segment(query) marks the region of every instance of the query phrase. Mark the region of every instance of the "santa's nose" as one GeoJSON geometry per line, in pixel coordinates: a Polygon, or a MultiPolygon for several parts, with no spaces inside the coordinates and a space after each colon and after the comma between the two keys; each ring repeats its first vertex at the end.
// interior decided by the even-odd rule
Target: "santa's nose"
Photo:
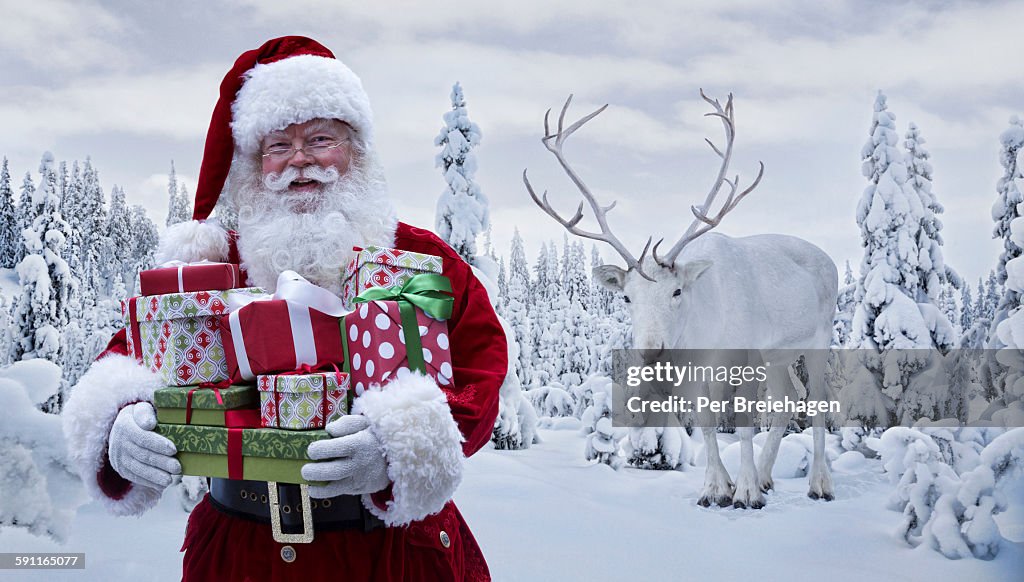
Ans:
{"type": "Polygon", "coordinates": [[[293,154],[289,161],[289,165],[300,167],[305,167],[311,165],[315,162],[314,158],[303,150],[299,149],[293,154]]]}

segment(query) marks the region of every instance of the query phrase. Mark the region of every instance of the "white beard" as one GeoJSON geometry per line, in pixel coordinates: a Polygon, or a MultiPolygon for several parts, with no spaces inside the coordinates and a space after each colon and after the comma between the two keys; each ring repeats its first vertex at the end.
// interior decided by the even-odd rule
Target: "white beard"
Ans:
{"type": "Polygon", "coordinates": [[[318,190],[309,194],[293,194],[276,192],[264,185],[255,166],[250,166],[252,179],[240,186],[232,196],[238,207],[238,247],[242,268],[247,272],[249,284],[271,291],[275,290],[278,275],[285,270],[295,271],[311,282],[341,296],[344,271],[356,254],[352,247],[378,246],[393,247],[397,220],[395,212],[387,196],[387,190],[381,167],[372,152],[356,152],[348,172],[338,180],[322,184],[318,190]]]}

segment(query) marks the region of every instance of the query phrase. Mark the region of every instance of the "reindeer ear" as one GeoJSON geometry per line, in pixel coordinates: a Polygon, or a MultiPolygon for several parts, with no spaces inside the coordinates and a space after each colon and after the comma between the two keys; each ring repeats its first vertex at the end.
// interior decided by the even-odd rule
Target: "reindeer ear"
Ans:
{"type": "Polygon", "coordinates": [[[618,266],[612,265],[602,265],[595,267],[592,271],[593,277],[597,280],[599,284],[608,289],[614,291],[622,291],[624,286],[624,281],[626,272],[618,266]]]}
{"type": "Polygon", "coordinates": [[[682,267],[681,272],[682,286],[687,287],[697,280],[704,272],[708,268],[714,263],[709,260],[695,260],[687,263],[682,267]]]}

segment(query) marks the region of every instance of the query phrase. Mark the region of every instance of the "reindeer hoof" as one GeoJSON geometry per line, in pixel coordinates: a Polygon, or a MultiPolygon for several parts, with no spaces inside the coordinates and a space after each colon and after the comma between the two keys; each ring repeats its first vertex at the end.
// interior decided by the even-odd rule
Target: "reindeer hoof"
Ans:
{"type": "Polygon", "coordinates": [[[835,498],[833,494],[828,492],[822,493],[817,492],[812,490],[808,492],[808,497],[815,500],[833,501],[835,498]]]}
{"type": "Polygon", "coordinates": [[[733,503],[732,497],[724,496],[711,497],[709,496],[703,496],[698,500],[698,504],[703,507],[709,507],[712,505],[716,505],[720,507],[727,507],[733,503]]]}
{"type": "Polygon", "coordinates": [[[809,491],[807,496],[813,500],[818,500],[820,497],[818,493],[814,491],[809,491]]]}
{"type": "Polygon", "coordinates": [[[733,502],[733,507],[737,509],[747,509],[747,508],[756,510],[761,509],[765,506],[765,503],[762,501],[755,500],[747,502],[737,500],[733,502]]]}
{"type": "Polygon", "coordinates": [[[745,503],[741,501],[734,501],[733,506],[734,508],[739,509],[745,509],[746,507],[745,503]]]}
{"type": "Polygon", "coordinates": [[[836,497],[831,493],[826,493],[822,496],[822,500],[823,499],[827,502],[833,501],[836,497]]]}
{"type": "Polygon", "coordinates": [[[774,484],[772,480],[767,480],[761,484],[760,488],[763,493],[767,493],[774,490],[774,484]]]}

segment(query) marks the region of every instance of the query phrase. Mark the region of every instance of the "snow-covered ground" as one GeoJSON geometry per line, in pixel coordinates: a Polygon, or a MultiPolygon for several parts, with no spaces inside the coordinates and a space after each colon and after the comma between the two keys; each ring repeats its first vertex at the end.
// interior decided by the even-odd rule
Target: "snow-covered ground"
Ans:
{"type": "MultiPolygon", "coordinates": [[[[471,459],[457,501],[486,554],[495,580],[591,580],[748,579],[760,582],[823,579],[831,581],[905,580],[954,581],[1019,580],[1024,569],[1024,483],[1009,492],[1015,508],[999,516],[1003,534],[1011,538],[994,561],[948,560],[925,546],[912,549],[892,536],[901,516],[884,508],[892,487],[881,473],[878,461],[838,464],[851,470],[834,474],[837,500],[827,504],[806,498],[806,479],[780,479],[764,510],[705,509],[696,505],[704,470],[660,472],[624,469],[619,472],[583,461],[583,439],[569,422],[566,430],[540,429],[543,443],[525,451],[482,451],[471,459]]],[[[86,571],[0,571],[0,580],[176,580],[180,578],[180,546],[186,519],[175,496],[169,492],[158,507],[140,519],[108,517],[95,502],[82,507],[66,547],[11,529],[0,530],[0,552],[85,551],[86,571]]]]}

